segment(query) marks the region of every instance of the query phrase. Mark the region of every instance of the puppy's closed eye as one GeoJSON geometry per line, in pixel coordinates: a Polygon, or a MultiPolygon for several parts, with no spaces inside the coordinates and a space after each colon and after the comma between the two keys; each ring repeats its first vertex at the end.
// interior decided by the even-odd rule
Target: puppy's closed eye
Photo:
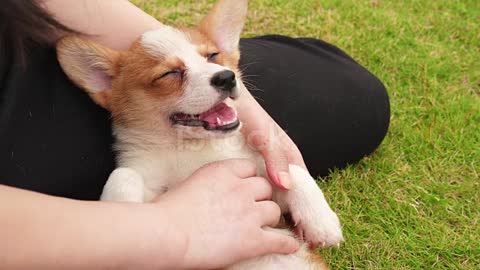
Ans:
{"type": "Polygon", "coordinates": [[[162,79],[176,76],[177,77],[183,78],[185,71],[181,69],[177,68],[170,70],[157,77],[153,79],[152,84],[154,84],[158,81],[162,79]]]}
{"type": "Polygon", "coordinates": [[[207,56],[206,57],[209,62],[215,62],[217,59],[220,53],[219,52],[216,52],[212,53],[207,54],[207,56]]]}

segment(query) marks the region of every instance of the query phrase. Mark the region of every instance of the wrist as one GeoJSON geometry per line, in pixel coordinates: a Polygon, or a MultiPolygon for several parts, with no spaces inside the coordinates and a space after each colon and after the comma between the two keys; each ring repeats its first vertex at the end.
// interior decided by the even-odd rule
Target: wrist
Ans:
{"type": "Polygon", "coordinates": [[[238,100],[236,101],[236,105],[239,117],[243,124],[242,133],[247,136],[252,132],[257,133],[269,133],[265,132],[270,126],[275,125],[275,122],[266,111],[265,111],[246,87],[240,87],[240,94],[238,100]]]}

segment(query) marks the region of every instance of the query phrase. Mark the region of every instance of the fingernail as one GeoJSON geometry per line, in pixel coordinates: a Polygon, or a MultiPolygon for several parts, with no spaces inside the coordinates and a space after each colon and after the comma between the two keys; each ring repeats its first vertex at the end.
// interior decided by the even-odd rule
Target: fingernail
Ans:
{"type": "Polygon", "coordinates": [[[290,174],[286,172],[279,172],[278,175],[279,183],[282,188],[286,190],[290,190],[292,186],[292,182],[290,176],[290,174]]]}

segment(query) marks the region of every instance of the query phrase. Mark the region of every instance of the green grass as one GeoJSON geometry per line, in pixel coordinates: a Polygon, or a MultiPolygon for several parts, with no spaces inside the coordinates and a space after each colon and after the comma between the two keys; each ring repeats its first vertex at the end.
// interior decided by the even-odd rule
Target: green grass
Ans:
{"type": "MultiPolygon", "coordinates": [[[[272,33],[320,38],[339,46],[383,80],[390,93],[392,105],[392,121],[389,135],[375,154],[359,163],[344,170],[334,171],[331,176],[320,183],[332,205],[338,212],[343,223],[346,242],[341,248],[321,251],[333,269],[480,269],[480,25],[480,0],[403,1],[361,0],[314,0],[310,1],[292,0],[252,0],[250,6],[250,16],[244,36],[251,36],[272,33]]],[[[158,1],[136,0],[135,3],[164,22],[191,25],[199,20],[213,1],[199,0],[172,0],[158,1]]]]}

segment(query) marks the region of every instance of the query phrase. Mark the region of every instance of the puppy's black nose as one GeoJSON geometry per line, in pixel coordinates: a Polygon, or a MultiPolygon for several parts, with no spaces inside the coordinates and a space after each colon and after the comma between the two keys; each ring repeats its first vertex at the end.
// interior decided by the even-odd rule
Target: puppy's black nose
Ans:
{"type": "Polygon", "coordinates": [[[219,72],[215,74],[214,75],[211,80],[211,85],[217,89],[218,90],[223,91],[231,94],[236,86],[236,78],[235,73],[229,70],[225,70],[219,72]]]}

